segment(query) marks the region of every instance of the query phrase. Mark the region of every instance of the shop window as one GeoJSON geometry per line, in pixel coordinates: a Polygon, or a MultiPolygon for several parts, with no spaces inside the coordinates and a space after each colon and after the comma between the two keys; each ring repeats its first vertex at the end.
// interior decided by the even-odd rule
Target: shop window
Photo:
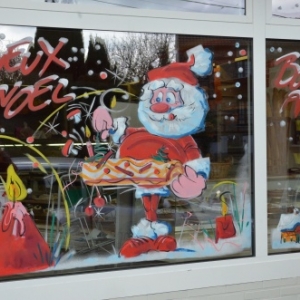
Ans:
{"type": "Polygon", "coordinates": [[[1,48],[0,94],[1,112],[0,137],[1,157],[0,274],[1,278],[49,276],[90,271],[100,271],[252,256],[254,252],[253,238],[252,99],[252,39],[181,35],[133,33],[1,26],[0,30],[1,48]]]}
{"type": "Polygon", "coordinates": [[[132,8],[156,10],[162,10],[184,12],[192,12],[207,13],[222,14],[241,15],[245,15],[245,0],[220,0],[198,1],[181,1],[177,0],[169,2],[165,2],[157,0],[155,1],[149,1],[115,0],[106,1],[84,0],[29,0],[32,2],[37,2],[41,3],[43,2],[61,4],[68,4],[90,6],[97,6],[111,8],[132,8]]]}
{"type": "Polygon", "coordinates": [[[285,18],[289,18],[296,19],[300,18],[300,6],[298,2],[294,0],[288,0],[284,1],[276,0],[272,0],[272,14],[274,17],[285,18]]]}
{"type": "Polygon", "coordinates": [[[299,162],[299,148],[299,127],[298,92],[299,60],[298,43],[294,41],[272,40],[267,40],[267,46],[266,50],[267,56],[267,150],[268,156],[267,160],[268,176],[268,219],[269,241],[269,253],[288,252],[300,250],[298,226],[300,218],[299,209],[299,162]]]}

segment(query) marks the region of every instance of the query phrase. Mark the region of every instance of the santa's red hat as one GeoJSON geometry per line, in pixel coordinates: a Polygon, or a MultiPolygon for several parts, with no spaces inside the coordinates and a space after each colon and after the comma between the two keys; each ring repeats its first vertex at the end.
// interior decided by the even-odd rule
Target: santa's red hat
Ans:
{"type": "Polygon", "coordinates": [[[185,63],[181,63],[175,62],[163,67],[150,70],[148,73],[148,81],[152,81],[164,78],[168,78],[172,77],[177,78],[184,82],[188,83],[191,85],[195,85],[199,82],[195,76],[193,72],[192,74],[190,67],[194,64],[194,56],[193,55],[191,61],[185,63]]]}
{"type": "Polygon", "coordinates": [[[188,61],[183,63],[175,62],[163,67],[153,69],[148,72],[148,81],[153,81],[165,78],[176,78],[182,81],[191,85],[198,85],[198,80],[196,75],[201,76],[205,76],[210,74],[212,70],[212,57],[213,55],[211,51],[202,47],[202,44],[187,51],[188,61]]]}

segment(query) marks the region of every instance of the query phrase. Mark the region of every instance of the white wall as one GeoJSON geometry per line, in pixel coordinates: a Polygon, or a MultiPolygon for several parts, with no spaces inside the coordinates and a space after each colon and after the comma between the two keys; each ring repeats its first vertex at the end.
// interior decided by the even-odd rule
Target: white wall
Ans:
{"type": "Polygon", "coordinates": [[[109,300],[180,300],[195,300],[199,299],[206,300],[249,300],[253,299],[286,300],[300,300],[300,286],[299,288],[300,279],[298,276],[293,278],[272,280],[257,282],[242,284],[203,288],[158,294],[151,294],[142,296],[115,298],[109,300]]]}

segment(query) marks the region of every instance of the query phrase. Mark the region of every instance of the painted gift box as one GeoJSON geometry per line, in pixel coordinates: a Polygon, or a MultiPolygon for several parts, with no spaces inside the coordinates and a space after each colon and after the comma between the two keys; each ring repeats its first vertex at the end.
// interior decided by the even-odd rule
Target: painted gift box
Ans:
{"type": "Polygon", "coordinates": [[[232,215],[224,215],[226,216],[221,216],[216,218],[216,227],[215,242],[218,243],[219,238],[224,239],[234,237],[236,234],[236,230],[233,222],[233,218],[232,215]]]}

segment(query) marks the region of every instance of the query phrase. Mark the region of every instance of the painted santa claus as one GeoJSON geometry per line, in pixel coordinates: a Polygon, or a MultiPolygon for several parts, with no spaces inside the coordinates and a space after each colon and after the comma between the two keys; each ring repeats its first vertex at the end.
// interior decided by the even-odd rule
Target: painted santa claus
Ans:
{"type": "Polygon", "coordinates": [[[212,71],[212,61],[213,55],[211,51],[199,45],[187,51],[188,61],[184,63],[175,62],[163,67],[157,68],[148,72],[148,83],[143,86],[138,109],[138,117],[144,128],[130,128],[125,117],[118,118],[113,120],[105,108],[98,106],[93,115],[93,125],[95,130],[101,133],[102,138],[106,139],[109,135],[116,144],[120,144],[117,155],[118,158],[129,157],[139,160],[147,159],[178,160],[184,167],[184,173],[175,179],[167,186],[136,186],[135,197],[141,199],[145,210],[145,217],[136,225],[132,227],[133,237],[125,242],[120,251],[120,255],[126,257],[133,257],[151,251],[176,251],[177,244],[175,238],[170,235],[170,226],[158,220],[157,215],[158,204],[161,198],[168,196],[172,193],[181,199],[189,199],[199,196],[205,188],[210,169],[209,158],[203,158],[197,145],[190,135],[204,130],[206,116],[209,109],[205,91],[199,86],[197,77],[210,75],[212,71]]]}

